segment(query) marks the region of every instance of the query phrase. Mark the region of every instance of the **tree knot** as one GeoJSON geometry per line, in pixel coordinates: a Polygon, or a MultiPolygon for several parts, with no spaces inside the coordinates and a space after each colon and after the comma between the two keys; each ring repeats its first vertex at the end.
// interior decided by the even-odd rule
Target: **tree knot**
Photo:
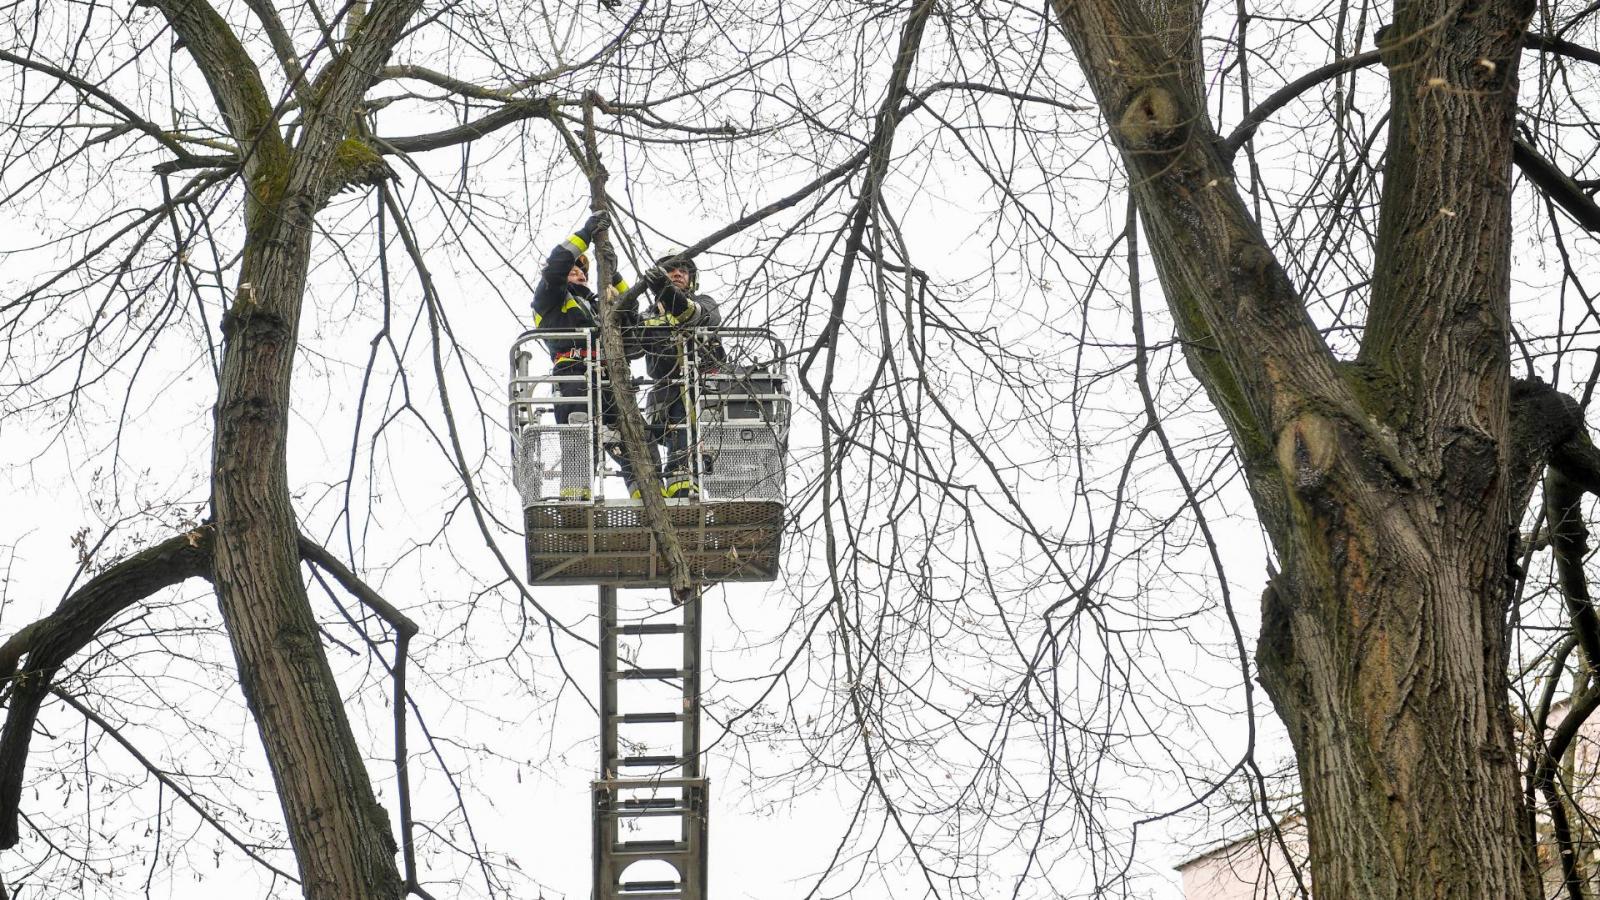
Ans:
{"type": "Polygon", "coordinates": [[[1279,433],[1277,443],[1277,460],[1284,479],[1291,489],[1301,493],[1317,489],[1326,482],[1338,456],[1338,434],[1333,422],[1322,416],[1307,411],[1292,419],[1279,433]]]}
{"type": "Polygon", "coordinates": [[[1184,122],[1180,106],[1171,93],[1159,86],[1150,86],[1138,92],[1126,106],[1116,124],[1116,132],[1124,144],[1131,149],[1168,149],[1181,143],[1184,122]]]}
{"type": "Polygon", "coordinates": [[[1292,492],[1303,493],[1317,492],[1327,481],[1339,456],[1339,429],[1326,417],[1308,412],[1294,417],[1278,434],[1278,467],[1283,475],[1283,481],[1292,492]]]}

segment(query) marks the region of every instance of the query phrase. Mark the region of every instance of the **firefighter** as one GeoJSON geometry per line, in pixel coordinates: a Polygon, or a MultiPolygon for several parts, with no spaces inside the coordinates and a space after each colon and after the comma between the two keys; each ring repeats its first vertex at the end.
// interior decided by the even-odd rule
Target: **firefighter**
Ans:
{"type": "MultiPolygon", "coordinates": [[[[550,338],[543,341],[552,358],[551,376],[582,376],[586,380],[557,382],[557,395],[582,401],[592,390],[596,396],[603,426],[602,447],[619,465],[626,487],[635,498],[639,496],[631,464],[622,448],[616,426],[617,414],[609,387],[600,383],[602,370],[598,339],[599,302],[588,285],[589,261],[585,253],[595,232],[610,220],[607,212],[597,211],[565,241],[550,251],[533,296],[534,328],[542,331],[591,331],[591,338],[550,338]]],[[[563,500],[588,501],[590,497],[589,449],[594,445],[589,429],[574,429],[561,433],[562,466],[560,495],[563,500]]],[[[559,425],[587,425],[591,423],[588,403],[556,403],[555,418],[559,425]]],[[[631,334],[638,321],[637,300],[630,307],[618,308],[619,324],[631,334]]],[[[610,267],[612,285],[621,295],[628,288],[612,263],[610,267]]],[[[629,347],[629,356],[637,356],[637,347],[629,347]]]]}
{"type": "Polygon", "coordinates": [[[699,494],[690,463],[690,437],[691,412],[690,381],[694,374],[688,360],[692,357],[700,374],[713,374],[723,362],[723,348],[715,337],[692,340],[690,329],[717,327],[722,320],[716,302],[698,291],[698,270],[692,258],[669,253],[643,275],[653,303],[643,314],[641,335],[648,375],[652,383],[648,406],[653,433],[666,449],[666,465],[663,475],[663,496],[686,498],[699,494]]]}

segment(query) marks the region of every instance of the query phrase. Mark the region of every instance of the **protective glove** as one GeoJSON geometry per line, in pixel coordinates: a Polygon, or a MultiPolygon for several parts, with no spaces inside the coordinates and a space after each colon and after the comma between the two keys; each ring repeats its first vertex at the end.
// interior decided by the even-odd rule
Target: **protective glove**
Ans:
{"type": "Polygon", "coordinates": [[[675,323],[681,319],[686,318],[692,314],[693,306],[687,294],[675,287],[661,291],[657,298],[657,305],[662,313],[673,318],[675,323]]]}
{"type": "Polygon", "coordinates": [[[609,225],[611,220],[609,211],[605,210],[598,210],[593,212],[582,227],[580,233],[591,236],[598,230],[609,225]]]}
{"type": "Polygon", "coordinates": [[[660,266],[652,266],[644,272],[642,277],[647,287],[654,291],[659,291],[665,288],[669,283],[669,279],[665,271],[660,266]]]}

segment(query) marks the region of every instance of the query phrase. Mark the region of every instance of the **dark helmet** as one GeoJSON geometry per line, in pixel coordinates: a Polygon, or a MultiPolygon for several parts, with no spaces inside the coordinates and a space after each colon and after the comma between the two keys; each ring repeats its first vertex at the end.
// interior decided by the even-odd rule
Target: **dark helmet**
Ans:
{"type": "Polygon", "coordinates": [[[582,254],[575,256],[574,265],[583,271],[587,275],[590,270],[590,264],[587,256],[582,254]]]}
{"type": "Polygon", "coordinates": [[[692,258],[681,255],[677,250],[662,256],[656,260],[655,265],[665,271],[674,268],[685,268],[689,274],[689,288],[692,292],[698,288],[698,267],[692,258]]]}

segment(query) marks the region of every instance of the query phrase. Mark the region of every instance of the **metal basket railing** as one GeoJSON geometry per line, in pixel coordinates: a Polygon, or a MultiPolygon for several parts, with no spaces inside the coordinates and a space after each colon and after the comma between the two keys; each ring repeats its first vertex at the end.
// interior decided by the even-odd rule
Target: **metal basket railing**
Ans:
{"type": "MultiPolygon", "coordinates": [[[[658,370],[664,359],[675,358],[676,364],[665,377],[641,377],[630,370],[655,444],[651,449],[671,480],[687,478],[697,487],[697,502],[785,502],[784,468],[791,408],[784,368],[785,347],[769,330],[748,328],[680,329],[631,329],[624,339],[654,355],[658,370]]],[[[524,507],[548,504],[639,504],[620,481],[620,438],[612,421],[609,381],[599,358],[596,333],[589,330],[532,330],[519,335],[510,352],[509,423],[512,440],[513,479],[524,507]],[[572,361],[556,367],[544,343],[570,348],[572,361]]]]}

